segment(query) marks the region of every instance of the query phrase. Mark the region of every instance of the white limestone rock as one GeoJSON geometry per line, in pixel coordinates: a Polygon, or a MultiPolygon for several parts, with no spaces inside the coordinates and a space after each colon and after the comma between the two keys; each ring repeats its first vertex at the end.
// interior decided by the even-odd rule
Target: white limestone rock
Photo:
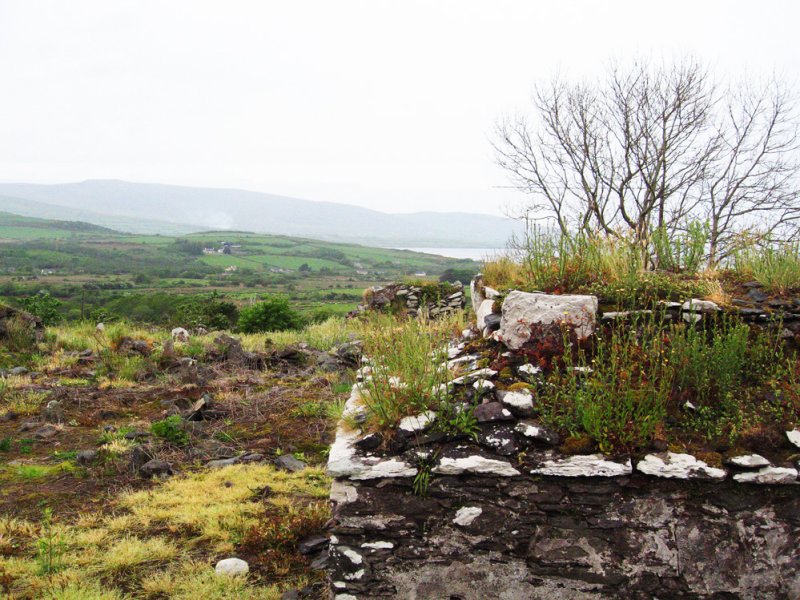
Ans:
{"type": "Polygon", "coordinates": [[[711,467],[703,461],[689,454],[667,452],[660,454],[649,454],[636,464],[637,470],[645,474],[662,478],[691,479],[724,480],[728,473],[722,469],[711,467]]]}
{"type": "Polygon", "coordinates": [[[452,380],[451,383],[455,385],[469,385],[480,379],[488,379],[497,375],[497,372],[489,368],[482,368],[452,380]]]}
{"type": "Polygon", "coordinates": [[[473,383],[473,388],[480,393],[485,393],[495,389],[495,384],[491,381],[484,379],[479,379],[473,383]]]}
{"type": "Polygon", "coordinates": [[[719,306],[713,302],[696,299],[692,299],[681,304],[682,316],[683,320],[689,323],[693,323],[702,319],[702,315],[708,313],[716,312],[721,310],[719,306]]]}
{"type": "Polygon", "coordinates": [[[797,484],[798,472],[795,468],[789,468],[768,466],[756,471],[747,472],[734,475],[733,479],[738,482],[743,483],[766,484],[797,484]]]}
{"type": "Polygon", "coordinates": [[[786,434],[788,441],[797,447],[800,448],[800,429],[795,429],[791,431],[786,431],[786,434]]]}
{"type": "Polygon", "coordinates": [[[409,416],[402,419],[401,420],[397,428],[403,433],[410,434],[423,431],[431,425],[436,418],[436,411],[427,411],[415,416],[409,416]]]}
{"type": "Polygon", "coordinates": [[[171,330],[172,341],[185,343],[189,341],[190,335],[188,331],[184,328],[180,327],[177,327],[171,330]]]}
{"type": "Polygon", "coordinates": [[[459,356],[465,347],[465,343],[460,343],[460,344],[448,346],[448,359],[454,359],[459,356]]]}
{"type": "Polygon", "coordinates": [[[602,454],[593,454],[591,455],[577,455],[566,457],[557,457],[543,461],[540,466],[531,470],[532,474],[568,477],[612,477],[629,475],[633,472],[630,459],[623,462],[618,462],[606,459],[602,454]]]}
{"type": "Polygon", "coordinates": [[[378,541],[376,542],[366,542],[361,544],[361,548],[371,549],[375,550],[392,549],[394,548],[394,544],[392,542],[384,541],[378,541]]]}
{"type": "Polygon", "coordinates": [[[476,354],[470,354],[449,360],[447,363],[447,368],[452,369],[463,364],[468,370],[470,367],[466,365],[477,362],[480,358],[480,356],[476,354]]]}
{"type": "Polygon", "coordinates": [[[503,301],[501,322],[498,336],[509,349],[517,350],[530,340],[531,335],[530,326],[534,324],[548,324],[565,322],[575,328],[575,332],[581,340],[593,334],[598,306],[598,297],[585,295],[554,295],[511,291],[503,301]]]}
{"type": "Polygon", "coordinates": [[[238,558],[227,558],[217,562],[215,566],[215,571],[217,575],[235,576],[244,575],[249,572],[249,566],[247,562],[238,558]]]}
{"type": "Polygon", "coordinates": [[[463,507],[458,510],[455,517],[452,522],[457,525],[467,527],[478,518],[482,513],[482,508],[471,506],[469,507],[463,507]]]}
{"type": "Polygon", "coordinates": [[[494,308],[495,300],[487,299],[482,301],[476,311],[476,325],[485,337],[487,333],[485,320],[489,315],[494,314],[494,308]]]}
{"type": "Polygon", "coordinates": [[[356,487],[334,479],[331,484],[330,500],[334,502],[339,506],[349,503],[355,502],[358,498],[358,491],[356,487]]]}
{"type": "Polygon", "coordinates": [[[523,364],[517,368],[517,371],[521,376],[529,378],[533,377],[541,373],[543,371],[540,367],[529,364],[523,364]]]}
{"type": "Polygon", "coordinates": [[[512,413],[523,416],[528,416],[532,414],[533,410],[533,397],[531,391],[507,391],[498,394],[502,404],[508,408],[512,413]]]}
{"type": "MultiPolygon", "coordinates": [[[[373,456],[362,456],[356,451],[355,443],[359,438],[359,431],[350,430],[341,425],[337,429],[336,436],[329,453],[327,471],[330,476],[336,478],[348,478],[354,480],[363,480],[380,478],[403,477],[414,477],[417,473],[417,468],[398,458],[383,459],[373,456]]],[[[357,383],[353,387],[350,397],[345,405],[343,416],[354,415],[363,410],[363,401],[357,383]]]]}
{"type": "Polygon", "coordinates": [[[507,477],[520,475],[519,471],[513,468],[510,463],[501,460],[491,459],[478,455],[473,455],[467,457],[455,458],[443,457],[437,466],[432,469],[433,473],[444,475],[459,475],[464,473],[468,473],[503,476],[507,477]]]}
{"type": "Polygon", "coordinates": [[[744,469],[758,469],[764,467],[770,466],[770,461],[761,455],[755,454],[750,454],[746,455],[741,455],[728,458],[725,462],[729,465],[744,469]]]}

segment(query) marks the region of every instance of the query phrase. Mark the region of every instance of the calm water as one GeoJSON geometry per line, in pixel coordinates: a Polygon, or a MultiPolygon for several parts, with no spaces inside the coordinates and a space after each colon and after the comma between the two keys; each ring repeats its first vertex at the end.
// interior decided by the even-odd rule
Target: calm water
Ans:
{"type": "Polygon", "coordinates": [[[417,247],[415,248],[399,248],[399,249],[425,253],[461,259],[469,259],[481,261],[487,258],[491,258],[504,253],[505,249],[479,248],[423,248],[417,247]]]}

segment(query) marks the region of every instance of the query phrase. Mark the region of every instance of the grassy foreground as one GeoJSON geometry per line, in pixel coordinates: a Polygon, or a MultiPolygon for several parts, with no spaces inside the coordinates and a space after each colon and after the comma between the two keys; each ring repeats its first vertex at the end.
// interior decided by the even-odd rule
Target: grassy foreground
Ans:
{"type": "Polygon", "coordinates": [[[349,340],[354,331],[344,320],[336,319],[301,331],[239,336],[248,361],[238,362],[220,352],[219,333],[192,337],[188,343],[172,342],[168,332],[116,323],[99,333],[91,323],[49,329],[43,342],[19,340],[13,352],[7,343],[0,350],[3,367],[24,366],[29,372],[0,378],[0,596],[17,599],[49,598],[60,599],[141,598],[278,599],[285,590],[307,588],[314,598],[321,593],[322,573],[310,567],[311,558],[298,554],[298,541],[320,532],[329,517],[328,480],[322,468],[338,411],[352,381],[346,368],[323,372],[316,369],[312,351],[279,359],[280,351],[303,340],[312,348],[326,349],[349,340]],[[173,476],[148,479],[137,471],[135,457],[140,453],[171,464],[173,476]],[[233,556],[247,560],[251,572],[242,578],[214,574],[215,562],[233,556]],[[309,465],[296,473],[277,469],[272,461],[289,453],[309,465]],[[189,420],[190,406],[200,398],[209,398],[212,408],[199,420],[189,420]],[[208,461],[250,454],[261,455],[253,462],[214,467],[208,461]],[[142,352],[131,350],[130,340],[141,341],[142,352]],[[90,460],[80,459],[86,450],[95,452],[90,460]]]}

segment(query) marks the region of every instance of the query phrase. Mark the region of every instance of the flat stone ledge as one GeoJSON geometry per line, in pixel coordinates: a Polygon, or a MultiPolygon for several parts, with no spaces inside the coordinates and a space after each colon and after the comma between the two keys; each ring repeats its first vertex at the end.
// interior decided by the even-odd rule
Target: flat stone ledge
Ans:
{"type": "Polygon", "coordinates": [[[556,457],[551,453],[547,454],[554,457],[543,461],[541,465],[531,470],[531,474],[566,477],[613,477],[630,475],[633,471],[630,459],[623,462],[612,461],[600,454],[586,455],[577,455],[565,457],[556,457]]]}
{"type": "Polygon", "coordinates": [[[445,457],[441,458],[438,465],[431,470],[432,473],[443,475],[459,475],[467,473],[485,475],[493,475],[507,477],[517,476],[521,473],[513,467],[510,463],[500,460],[487,458],[479,455],[473,455],[469,456],[456,458],[445,457]]]}
{"type": "Polygon", "coordinates": [[[765,484],[798,484],[798,471],[793,468],[774,467],[768,466],[757,471],[742,473],[734,475],[733,479],[738,482],[742,483],[765,484]]]}
{"type": "Polygon", "coordinates": [[[681,479],[724,480],[728,474],[725,470],[713,467],[689,454],[667,452],[660,454],[649,454],[636,464],[636,469],[641,473],[655,477],[681,479]]]}

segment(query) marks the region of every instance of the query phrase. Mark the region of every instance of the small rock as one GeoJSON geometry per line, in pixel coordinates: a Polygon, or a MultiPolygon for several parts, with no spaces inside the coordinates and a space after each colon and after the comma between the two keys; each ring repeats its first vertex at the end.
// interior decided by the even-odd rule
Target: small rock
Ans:
{"type": "Polygon", "coordinates": [[[722,469],[711,467],[703,461],[689,454],[667,452],[659,455],[649,454],[636,464],[636,469],[645,474],[657,477],[681,479],[703,479],[720,480],[725,479],[727,472],[722,469]]]}
{"type": "Polygon", "coordinates": [[[48,424],[36,430],[33,435],[36,439],[43,440],[51,439],[59,433],[59,428],[51,424],[48,424]]]}
{"type": "Polygon", "coordinates": [[[515,426],[514,431],[525,438],[529,440],[550,445],[557,445],[560,441],[559,435],[535,423],[522,421],[515,426]]]}
{"type": "Polygon", "coordinates": [[[307,465],[290,454],[283,454],[275,460],[275,464],[279,469],[291,472],[299,472],[306,468],[307,465]]]}
{"type": "Polygon", "coordinates": [[[99,454],[97,450],[89,449],[78,452],[76,456],[76,460],[77,464],[84,466],[88,466],[95,461],[99,454]]]}
{"type": "Polygon", "coordinates": [[[482,429],[478,434],[477,440],[480,445],[490,448],[498,454],[502,456],[510,456],[519,452],[519,447],[513,430],[509,424],[501,424],[482,429]]]}
{"type": "Polygon", "coordinates": [[[619,462],[606,459],[601,453],[591,455],[577,455],[566,457],[556,456],[551,459],[543,461],[541,465],[531,470],[532,474],[557,476],[562,477],[612,477],[630,475],[632,471],[631,462],[629,458],[624,462],[619,462]]]}
{"type": "Polygon", "coordinates": [[[800,429],[795,429],[791,431],[786,431],[786,436],[789,441],[794,445],[800,449],[800,429]]]}
{"type": "Polygon", "coordinates": [[[19,366],[11,368],[8,372],[8,374],[14,376],[18,376],[27,374],[29,372],[27,368],[20,366],[19,366]]]}
{"type": "Polygon", "coordinates": [[[167,476],[172,474],[172,469],[170,464],[165,461],[157,459],[152,459],[141,466],[139,471],[142,476],[149,478],[157,476],[167,476]]]}
{"type": "Polygon", "coordinates": [[[531,391],[501,391],[496,394],[503,405],[509,409],[512,414],[521,417],[528,417],[533,415],[533,397],[531,391]]]}
{"type": "Polygon", "coordinates": [[[132,431],[125,434],[123,438],[130,440],[135,440],[152,437],[152,433],[145,431],[139,430],[135,430],[137,431],[132,431]]]}
{"type": "Polygon", "coordinates": [[[460,508],[456,513],[453,523],[464,527],[469,526],[469,525],[483,513],[482,508],[469,506],[460,508]]]}
{"type": "Polygon", "coordinates": [[[400,422],[397,429],[403,434],[408,435],[423,431],[429,427],[432,424],[436,417],[436,413],[433,411],[428,411],[414,416],[404,417],[400,422]]]}
{"type": "Polygon", "coordinates": [[[260,453],[248,453],[241,457],[241,462],[246,463],[262,462],[264,459],[264,455],[260,453]]]}
{"type": "Polygon", "coordinates": [[[100,322],[101,323],[97,323],[96,327],[96,331],[101,333],[105,331],[105,327],[104,323],[100,322]]]}
{"type": "Polygon", "coordinates": [[[759,289],[754,287],[747,292],[747,297],[755,302],[763,302],[768,299],[768,295],[759,289]]]}
{"type": "Polygon", "coordinates": [[[475,407],[473,413],[478,423],[482,423],[500,421],[506,421],[514,419],[513,415],[499,402],[490,402],[475,407]]]}
{"type": "Polygon", "coordinates": [[[366,435],[353,444],[362,451],[366,451],[373,450],[381,446],[384,440],[383,436],[379,433],[371,433],[366,435]]]}
{"type": "Polygon", "coordinates": [[[249,570],[249,566],[247,562],[238,558],[229,558],[218,561],[215,567],[215,572],[220,575],[235,576],[248,574],[249,570]]]}
{"type": "Polygon", "coordinates": [[[328,537],[317,535],[305,539],[299,542],[298,547],[298,552],[302,555],[309,555],[327,548],[330,542],[328,537]]]}
{"type": "Polygon", "coordinates": [[[240,461],[237,456],[232,458],[220,459],[213,460],[206,463],[206,466],[210,468],[219,468],[235,464],[240,461]]]}
{"type": "Polygon", "coordinates": [[[190,337],[189,333],[186,329],[181,327],[178,327],[171,330],[172,340],[176,342],[181,342],[185,343],[189,341],[190,337]]]}

